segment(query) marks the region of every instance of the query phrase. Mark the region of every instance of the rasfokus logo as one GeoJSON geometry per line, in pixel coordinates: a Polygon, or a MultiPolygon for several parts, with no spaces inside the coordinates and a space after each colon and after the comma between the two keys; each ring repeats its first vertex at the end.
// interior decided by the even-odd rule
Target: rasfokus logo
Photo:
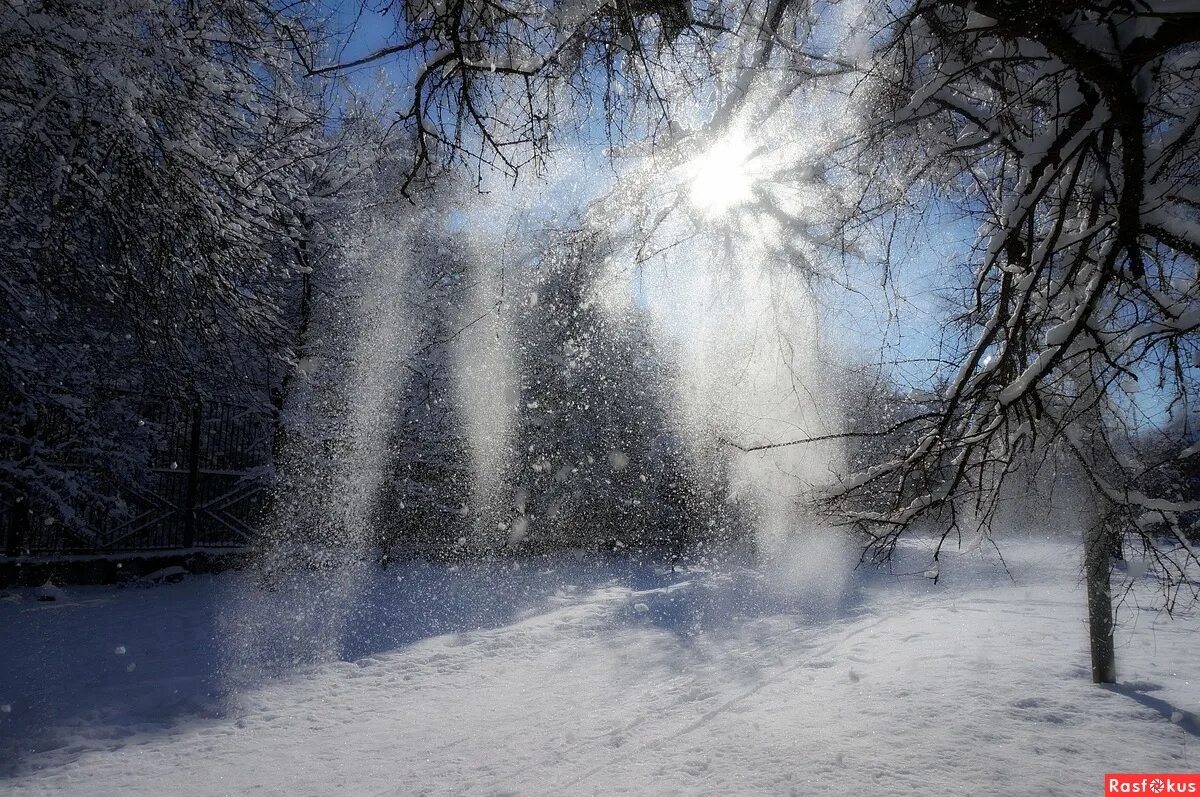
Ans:
{"type": "Polygon", "coordinates": [[[1117,795],[1181,795],[1191,794],[1200,796],[1200,773],[1110,773],[1105,775],[1105,797],[1113,797],[1117,795]]]}

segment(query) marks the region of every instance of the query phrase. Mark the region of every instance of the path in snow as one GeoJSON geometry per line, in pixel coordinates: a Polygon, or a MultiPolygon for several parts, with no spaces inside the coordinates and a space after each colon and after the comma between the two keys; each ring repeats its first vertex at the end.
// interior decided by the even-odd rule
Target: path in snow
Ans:
{"type": "Polygon", "coordinates": [[[1099,794],[1105,771],[1193,771],[1200,769],[1197,617],[1175,620],[1126,608],[1118,638],[1121,690],[1097,689],[1088,678],[1083,596],[1073,549],[1060,543],[1023,540],[1005,549],[1016,583],[978,553],[945,565],[940,582],[851,571],[852,556],[796,554],[761,571],[739,567],[670,575],[637,561],[542,561],[521,567],[474,565],[457,570],[414,563],[379,574],[344,644],[350,659],[247,682],[228,693],[219,666],[223,624],[215,621],[237,576],[226,575],[144,590],[73,588],[62,602],[35,604],[27,592],[0,605],[0,705],[0,743],[6,763],[0,790],[13,795],[470,794],[913,794],[922,793],[1099,794]]]}

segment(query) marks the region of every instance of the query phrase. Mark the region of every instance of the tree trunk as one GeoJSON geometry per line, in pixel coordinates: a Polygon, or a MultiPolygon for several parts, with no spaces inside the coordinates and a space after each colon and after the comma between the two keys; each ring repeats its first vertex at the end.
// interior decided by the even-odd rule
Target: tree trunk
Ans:
{"type": "MultiPolygon", "coordinates": [[[[298,324],[294,338],[294,353],[299,368],[308,351],[309,330],[311,325],[313,284],[311,275],[312,269],[309,248],[309,239],[314,225],[306,216],[302,216],[302,233],[293,252],[301,273],[301,289],[298,324]]],[[[274,430],[271,449],[272,461],[277,469],[282,454],[287,448],[287,433],[284,418],[285,405],[298,368],[289,368],[284,372],[280,386],[270,388],[270,396],[273,407],[274,421],[274,430]]]]}
{"type": "Polygon", "coordinates": [[[1095,684],[1111,684],[1116,682],[1115,652],[1113,631],[1114,627],[1110,581],[1110,569],[1109,553],[1112,547],[1107,526],[1101,519],[1097,518],[1085,532],[1085,567],[1087,588],[1092,678],[1095,684]]]}
{"type": "MultiPolygon", "coordinates": [[[[1114,509],[1111,498],[1095,483],[1086,495],[1090,505],[1085,519],[1084,536],[1084,567],[1087,595],[1092,681],[1097,684],[1112,684],[1116,682],[1115,652],[1113,636],[1114,626],[1111,592],[1111,556],[1120,536],[1113,525],[1114,509]]],[[[1083,434],[1082,445],[1076,449],[1083,478],[1095,477],[1104,478],[1120,469],[1115,466],[1112,452],[1104,437],[1105,419],[1101,410],[1103,396],[1091,362],[1084,367],[1077,367],[1081,400],[1085,409],[1081,417],[1083,434]]]]}

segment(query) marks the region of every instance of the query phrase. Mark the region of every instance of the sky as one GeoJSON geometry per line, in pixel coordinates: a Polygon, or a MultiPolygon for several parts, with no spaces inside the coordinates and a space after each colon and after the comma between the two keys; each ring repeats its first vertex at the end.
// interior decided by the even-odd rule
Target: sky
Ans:
{"type": "MultiPolygon", "coordinates": [[[[881,278],[883,269],[877,259],[850,265],[849,270],[857,290],[852,293],[835,287],[821,293],[824,337],[854,359],[887,363],[890,375],[900,383],[922,388],[930,386],[930,358],[935,356],[939,337],[937,289],[945,287],[940,268],[929,267],[959,261],[971,241],[972,231],[960,225],[950,224],[908,236],[908,246],[893,254],[891,281],[885,286],[881,278]]],[[[553,224],[614,188],[617,165],[605,154],[610,144],[596,127],[585,123],[575,126],[575,134],[554,157],[542,176],[523,173],[516,182],[498,173],[483,175],[480,200],[455,209],[451,226],[466,233],[508,237],[514,233],[514,226],[553,224]]],[[[389,43],[394,29],[391,16],[362,8],[358,3],[332,1],[327,7],[342,41],[337,60],[350,61],[368,54],[389,43]]],[[[344,72],[355,90],[369,97],[379,93],[380,80],[402,87],[408,83],[402,60],[386,58],[344,72]]],[[[638,291],[631,271],[631,291],[638,291]]]]}

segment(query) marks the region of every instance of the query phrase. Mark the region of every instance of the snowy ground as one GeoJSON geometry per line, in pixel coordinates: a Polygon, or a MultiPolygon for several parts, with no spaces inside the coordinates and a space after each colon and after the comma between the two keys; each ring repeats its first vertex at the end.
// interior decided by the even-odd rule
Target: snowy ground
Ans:
{"type": "MultiPolygon", "coordinates": [[[[944,565],[941,581],[851,570],[852,557],[827,540],[808,544],[760,569],[728,566],[675,574],[635,561],[562,559],[512,565],[405,565],[373,574],[344,637],[345,660],[231,682],[221,668],[239,574],[204,577],[146,589],[74,588],[54,603],[36,603],[30,591],[7,596],[0,610],[0,793],[83,795],[738,794],[1101,794],[1104,771],[1200,771],[1198,616],[1171,619],[1125,606],[1118,638],[1122,687],[1109,691],[1090,684],[1076,551],[1063,543],[1017,539],[1004,548],[1016,584],[984,553],[966,554],[944,565]]],[[[894,570],[922,569],[919,550],[910,550],[894,570]]]]}

